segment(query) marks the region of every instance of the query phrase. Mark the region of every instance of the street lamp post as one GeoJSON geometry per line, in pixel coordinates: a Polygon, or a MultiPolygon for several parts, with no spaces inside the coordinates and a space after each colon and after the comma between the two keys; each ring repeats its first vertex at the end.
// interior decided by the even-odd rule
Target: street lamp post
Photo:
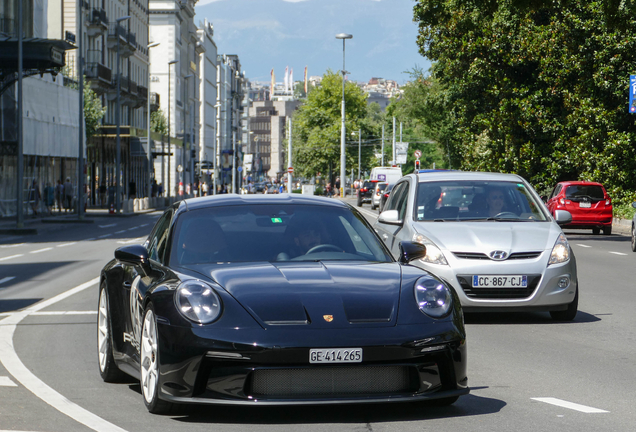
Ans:
{"type": "Polygon", "coordinates": [[[344,187],[346,183],[346,175],[345,171],[346,165],[345,140],[346,136],[345,119],[345,76],[347,72],[345,68],[345,43],[346,39],[352,39],[352,35],[344,33],[336,34],[336,39],[342,39],[343,43],[343,49],[342,88],[341,118],[341,139],[340,172],[340,193],[341,197],[344,197],[344,187]]]}
{"type": "Polygon", "coordinates": [[[130,16],[125,16],[116,19],[116,25],[115,30],[117,41],[117,49],[116,53],[117,59],[117,80],[116,103],[116,162],[115,185],[115,190],[116,194],[115,201],[115,213],[120,213],[121,197],[121,183],[120,179],[121,163],[120,121],[120,100],[121,84],[120,61],[120,45],[119,24],[123,21],[130,19],[130,16]]]}
{"type": "Polygon", "coordinates": [[[170,198],[171,194],[170,181],[171,177],[170,173],[171,169],[171,65],[178,63],[178,60],[173,60],[168,63],[169,69],[168,94],[168,154],[167,183],[164,187],[167,193],[167,197],[170,198]]]}
{"type": "Polygon", "coordinates": [[[151,125],[150,102],[150,84],[151,80],[150,67],[150,48],[157,47],[160,43],[158,42],[152,42],[148,44],[148,84],[147,107],[147,141],[148,149],[147,147],[148,159],[148,175],[147,196],[149,200],[152,195],[152,171],[153,173],[152,164],[151,139],[151,125]]]}
{"type": "MultiPolygon", "coordinates": [[[[358,179],[360,179],[361,171],[361,129],[358,130],[357,133],[359,137],[359,145],[358,164],[358,179]]],[[[352,135],[354,135],[356,134],[355,130],[353,133],[352,131],[352,135]]],[[[353,174],[353,169],[352,172],[353,174]]]]}
{"type": "Polygon", "coordinates": [[[183,137],[182,160],[182,170],[180,176],[180,180],[183,186],[185,194],[186,172],[186,143],[187,120],[188,98],[188,89],[189,91],[187,80],[193,77],[193,74],[189,74],[183,78],[184,84],[184,92],[183,115],[183,137]]]}

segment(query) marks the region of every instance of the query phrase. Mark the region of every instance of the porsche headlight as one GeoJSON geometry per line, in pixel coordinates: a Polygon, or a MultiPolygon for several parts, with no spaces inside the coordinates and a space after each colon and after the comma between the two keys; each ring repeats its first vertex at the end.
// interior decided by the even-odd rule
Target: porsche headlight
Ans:
{"type": "Polygon", "coordinates": [[[177,308],[182,315],[189,320],[196,323],[205,324],[211,323],[218,318],[221,312],[221,302],[217,293],[207,284],[201,281],[195,280],[189,280],[180,284],[175,293],[175,300],[177,308]]]}
{"type": "Polygon", "coordinates": [[[416,233],[413,237],[413,241],[422,244],[426,246],[426,255],[420,260],[427,263],[443,265],[448,265],[443,253],[438,246],[434,244],[431,240],[421,234],[416,233]]]}
{"type": "Polygon", "coordinates": [[[414,286],[415,297],[420,310],[425,314],[434,318],[440,318],[448,314],[452,305],[452,296],[449,288],[443,282],[432,276],[428,275],[422,277],[417,280],[414,286]]]}
{"type": "Polygon", "coordinates": [[[566,238],[562,232],[557,239],[551,253],[548,265],[557,264],[567,262],[570,258],[570,249],[569,244],[566,238]]]}

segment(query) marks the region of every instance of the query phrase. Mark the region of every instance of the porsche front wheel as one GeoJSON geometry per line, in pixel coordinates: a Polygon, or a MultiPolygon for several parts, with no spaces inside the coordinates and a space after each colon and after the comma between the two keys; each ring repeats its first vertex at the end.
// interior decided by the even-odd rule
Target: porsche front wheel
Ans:
{"type": "Polygon", "coordinates": [[[163,414],[171,412],[175,404],[159,399],[159,362],[158,341],[156,320],[153,308],[150,303],[144,314],[141,341],[141,386],[144,402],[149,412],[156,414],[163,414]]]}
{"type": "Polygon", "coordinates": [[[118,368],[114,360],[112,349],[112,338],[110,322],[110,312],[107,293],[106,286],[102,284],[100,290],[98,309],[98,325],[97,329],[98,357],[99,371],[104,382],[119,382],[125,379],[126,375],[118,368]]]}

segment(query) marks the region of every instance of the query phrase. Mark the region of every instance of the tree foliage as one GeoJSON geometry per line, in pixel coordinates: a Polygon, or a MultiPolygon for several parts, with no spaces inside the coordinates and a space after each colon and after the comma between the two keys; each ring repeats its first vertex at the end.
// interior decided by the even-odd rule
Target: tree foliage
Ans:
{"type": "Polygon", "coordinates": [[[546,191],[558,181],[579,179],[600,181],[606,185],[615,199],[631,199],[636,185],[635,122],[627,110],[629,75],[636,60],[636,0],[419,0],[414,8],[414,18],[419,24],[418,44],[421,54],[434,61],[433,77],[441,86],[440,99],[444,117],[452,128],[448,137],[452,157],[463,169],[515,172],[527,178],[541,191],[546,191]]]}
{"type": "Polygon", "coordinates": [[[162,135],[168,135],[168,124],[165,115],[161,109],[159,109],[151,113],[150,125],[152,131],[159,133],[162,135]]]}
{"type": "Polygon", "coordinates": [[[85,131],[87,140],[96,133],[106,112],[107,107],[103,107],[100,99],[97,95],[85,82],[83,89],[84,116],[85,124],[85,131]]]}
{"type": "MultiPolygon", "coordinates": [[[[300,176],[311,177],[318,173],[339,172],[340,162],[341,120],[342,77],[334,71],[327,71],[322,80],[321,86],[312,89],[307,96],[307,101],[293,114],[293,160],[300,176]]],[[[351,82],[345,82],[345,125],[347,133],[347,141],[351,141],[351,132],[356,131],[362,127],[362,121],[367,112],[367,102],[366,97],[356,84],[351,82]]],[[[347,174],[353,167],[357,168],[358,152],[357,146],[346,145],[346,162],[347,174]]],[[[363,139],[366,134],[363,130],[363,139]]]]}

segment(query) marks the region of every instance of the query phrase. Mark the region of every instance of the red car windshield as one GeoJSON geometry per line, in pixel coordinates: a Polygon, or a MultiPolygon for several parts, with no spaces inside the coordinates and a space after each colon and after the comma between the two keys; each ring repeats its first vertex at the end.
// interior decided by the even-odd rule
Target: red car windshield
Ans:
{"type": "Polygon", "coordinates": [[[598,185],[571,185],[566,188],[566,199],[574,201],[578,201],[584,199],[588,199],[596,201],[600,201],[605,199],[604,191],[602,187],[598,185]]]}

